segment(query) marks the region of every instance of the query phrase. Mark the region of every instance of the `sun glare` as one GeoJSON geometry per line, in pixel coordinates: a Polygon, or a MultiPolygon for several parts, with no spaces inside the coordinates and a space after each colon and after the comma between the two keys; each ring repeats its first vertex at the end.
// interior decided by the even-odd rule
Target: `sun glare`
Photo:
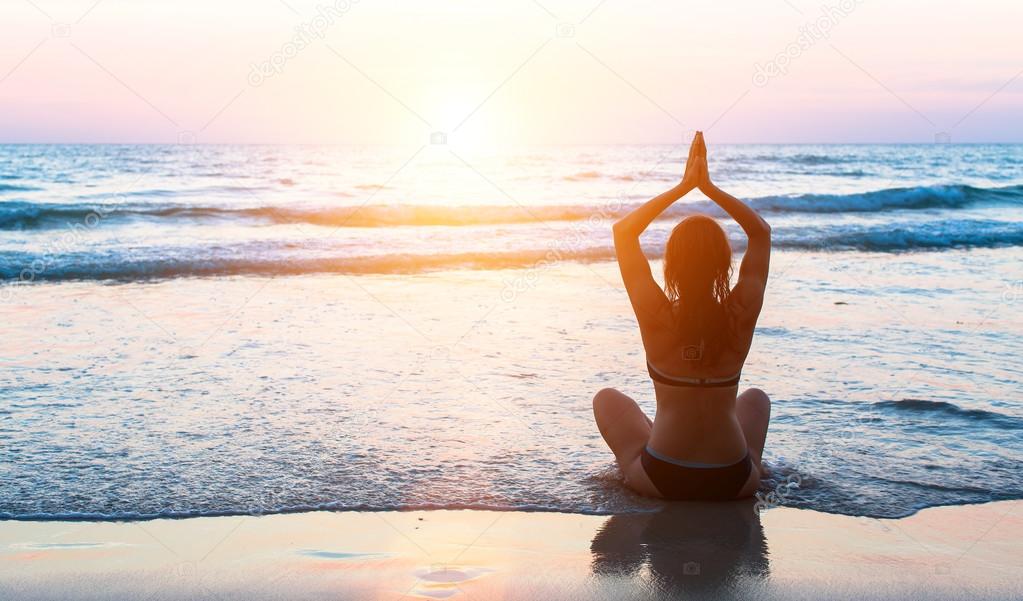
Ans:
{"type": "Polygon", "coordinates": [[[424,101],[425,111],[423,116],[433,125],[432,141],[436,142],[437,135],[443,135],[446,144],[468,149],[477,148],[488,140],[493,140],[496,133],[491,123],[494,119],[493,110],[487,115],[481,106],[484,97],[470,87],[463,84],[452,84],[431,89],[425,96],[424,101]]]}

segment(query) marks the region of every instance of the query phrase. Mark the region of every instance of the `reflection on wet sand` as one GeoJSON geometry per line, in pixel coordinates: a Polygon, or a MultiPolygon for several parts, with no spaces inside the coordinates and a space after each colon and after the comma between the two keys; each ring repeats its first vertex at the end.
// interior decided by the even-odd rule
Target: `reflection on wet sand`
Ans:
{"type": "Polygon", "coordinates": [[[750,580],[764,580],[770,575],[767,543],[761,523],[751,501],[740,501],[732,503],[671,503],[655,513],[615,515],[609,518],[597,532],[591,542],[592,572],[597,577],[638,578],[645,580],[648,586],[668,597],[693,593],[717,594],[750,580]]]}

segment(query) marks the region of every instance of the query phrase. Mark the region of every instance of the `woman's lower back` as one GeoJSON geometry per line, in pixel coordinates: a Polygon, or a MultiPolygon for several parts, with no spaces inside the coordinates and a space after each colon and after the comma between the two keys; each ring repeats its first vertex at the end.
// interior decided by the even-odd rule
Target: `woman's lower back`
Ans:
{"type": "Polygon", "coordinates": [[[735,400],[736,392],[735,388],[714,390],[704,389],[663,389],[657,387],[657,411],[647,446],[657,453],[677,460],[712,465],[729,465],[741,460],[747,451],[746,438],[735,411],[735,400]]]}

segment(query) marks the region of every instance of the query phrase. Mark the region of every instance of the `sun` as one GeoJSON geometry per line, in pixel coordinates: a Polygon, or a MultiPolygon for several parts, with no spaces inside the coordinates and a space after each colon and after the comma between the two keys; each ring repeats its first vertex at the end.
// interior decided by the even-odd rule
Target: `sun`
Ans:
{"type": "Polygon", "coordinates": [[[430,138],[436,139],[440,136],[446,137],[446,144],[460,148],[472,149],[497,143],[498,128],[494,125],[501,119],[486,102],[486,96],[466,84],[431,90],[426,95],[424,116],[434,128],[430,138]]]}

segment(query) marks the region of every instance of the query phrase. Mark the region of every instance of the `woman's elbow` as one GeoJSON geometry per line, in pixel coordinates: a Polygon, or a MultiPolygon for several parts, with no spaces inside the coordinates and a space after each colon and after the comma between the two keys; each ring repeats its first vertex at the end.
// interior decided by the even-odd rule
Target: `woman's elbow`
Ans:
{"type": "Polygon", "coordinates": [[[771,240],[771,226],[761,219],[760,222],[746,229],[745,232],[748,240],[753,241],[755,240],[759,242],[762,241],[770,244],[771,240]]]}

